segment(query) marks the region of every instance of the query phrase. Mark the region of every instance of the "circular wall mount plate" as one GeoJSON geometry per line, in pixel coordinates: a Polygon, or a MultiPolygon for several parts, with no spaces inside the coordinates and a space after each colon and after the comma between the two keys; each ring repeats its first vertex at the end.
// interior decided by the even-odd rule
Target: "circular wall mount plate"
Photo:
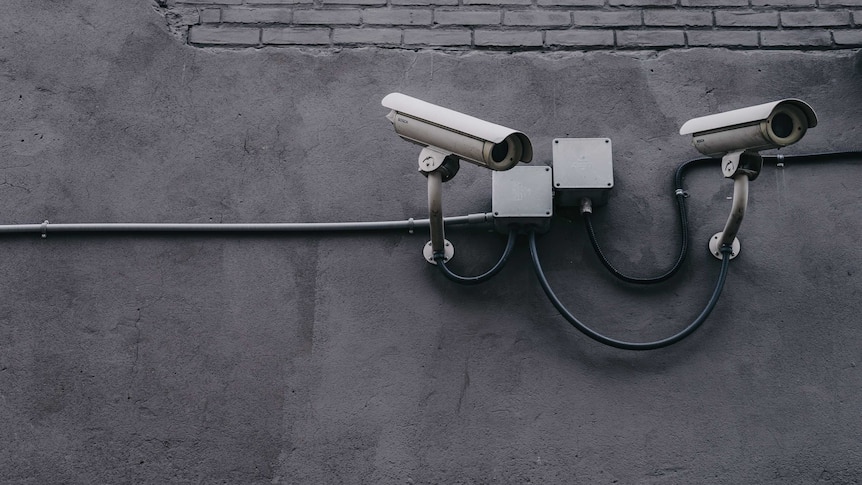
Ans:
{"type": "MultiPolygon", "coordinates": [[[[436,265],[436,261],[434,261],[433,257],[433,253],[432,242],[430,241],[423,247],[423,254],[427,262],[436,265]]],[[[444,239],[444,263],[450,261],[454,254],[454,247],[449,241],[444,239]]]]}
{"type": "MultiPolygon", "coordinates": [[[[720,260],[722,259],[722,255],[720,251],[720,244],[722,232],[718,232],[712,237],[709,242],[709,250],[713,256],[720,260]]],[[[739,254],[741,247],[740,242],[738,238],[734,238],[732,245],[732,251],[729,259],[733,259],[739,254]]]]}

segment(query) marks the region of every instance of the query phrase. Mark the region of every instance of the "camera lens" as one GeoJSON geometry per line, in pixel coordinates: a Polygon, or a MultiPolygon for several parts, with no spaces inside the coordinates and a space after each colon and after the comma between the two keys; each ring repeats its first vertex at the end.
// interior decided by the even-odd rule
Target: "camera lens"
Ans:
{"type": "Polygon", "coordinates": [[[773,118],[771,122],[771,127],[774,134],[781,138],[787,138],[793,133],[794,123],[792,117],[785,113],[778,113],[773,118]]]}
{"type": "Polygon", "coordinates": [[[491,157],[495,163],[500,163],[504,161],[509,150],[508,144],[505,140],[504,142],[498,143],[494,145],[491,151],[491,157]]]}

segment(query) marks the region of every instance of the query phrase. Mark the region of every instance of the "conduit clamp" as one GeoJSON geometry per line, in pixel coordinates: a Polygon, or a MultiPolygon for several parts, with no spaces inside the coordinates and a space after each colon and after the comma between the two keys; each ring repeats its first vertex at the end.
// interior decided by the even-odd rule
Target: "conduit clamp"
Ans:
{"type": "Polygon", "coordinates": [[[47,219],[42,222],[41,227],[41,238],[46,240],[47,236],[47,231],[49,222],[47,219]]]}

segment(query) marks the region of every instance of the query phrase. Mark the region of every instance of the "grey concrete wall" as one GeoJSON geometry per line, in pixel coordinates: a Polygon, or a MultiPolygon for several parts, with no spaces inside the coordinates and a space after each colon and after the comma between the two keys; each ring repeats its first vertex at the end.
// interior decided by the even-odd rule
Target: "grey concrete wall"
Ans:
{"type": "MultiPolygon", "coordinates": [[[[751,207],[742,228],[743,255],[733,261],[724,295],[700,333],[667,350],[636,354],[602,347],[572,330],[547,301],[531,270],[524,240],[502,274],[484,286],[463,288],[444,280],[419,254],[427,234],[394,233],[280,236],[3,236],[0,265],[0,482],[9,483],[783,483],[856,483],[862,477],[860,335],[862,276],[860,165],[849,160],[815,166],[767,167],[751,187],[751,207]]],[[[404,219],[426,215],[425,180],[415,170],[417,149],[394,136],[379,99],[396,90],[524,130],[534,140],[537,164],[550,164],[553,137],[610,137],[614,142],[616,184],[608,205],[595,213],[597,229],[612,259],[631,272],[649,273],[670,263],[677,247],[670,178],[676,164],[698,155],[677,130],[690,117],[789,96],[804,98],[817,109],[822,122],[787,154],[859,148],[862,63],[857,52],[738,52],[700,49],[626,53],[457,53],[368,49],[223,51],[194,48],[180,44],[148,2],[61,2],[22,0],[0,4],[0,202],[2,223],[118,221],[159,222],[264,222],[404,219]]],[[[614,281],[596,262],[579,221],[557,218],[538,244],[552,284],[572,311],[604,332],[633,339],[655,338],[675,331],[698,314],[719,268],[704,246],[726,219],[732,186],[715,170],[697,170],[687,178],[693,250],[677,278],[654,288],[633,288],[614,281]]],[[[447,215],[489,210],[490,172],[467,165],[444,189],[447,215]]],[[[467,229],[448,232],[459,252],[451,266],[462,273],[477,273],[493,263],[505,243],[497,233],[467,229]]]]}

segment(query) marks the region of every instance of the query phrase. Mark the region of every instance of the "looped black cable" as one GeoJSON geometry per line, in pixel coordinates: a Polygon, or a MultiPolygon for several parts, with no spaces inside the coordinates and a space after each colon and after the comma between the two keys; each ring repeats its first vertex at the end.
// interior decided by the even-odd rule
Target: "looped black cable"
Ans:
{"type": "Polygon", "coordinates": [[[467,277],[461,276],[454,273],[445,265],[445,255],[439,252],[434,254],[433,258],[441,272],[450,280],[463,285],[473,285],[483,283],[498,273],[504,266],[508,260],[513,249],[517,238],[517,233],[514,228],[509,230],[507,245],[500,259],[492,268],[482,275],[467,277]]]}
{"type": "Polygon", "coordinates": [[[680,269],[686,258],[689,247],[687,209],[685,199],[687,195],[683,188],[683,180],[685,172],[694,166],[712,163],[718,163],[718,159],[710,158],[701,158],[687,161],[679,165],[674,176],[674,189],[680,228],[680,249],[676,260],[670,268],[660,275],[652,277],[642,277],[628,276],[617,269],[609,260],[600,247],[592,224],[590,212],[586,212],[582,214],[589,239],[600,261],[613,276],[625,282],[635,284],[653,284],[665,281],[673,276],[680,269]]]}
{"type": "Polygon", "coordinates": [[[680,268],[687,254],[688,246],[688,237],[687,218],[683,200],[684,196],[681,194],[677,196],[680,209],[681,241],[679,254],[673,266],[661,275],[653,277],[637,277],[625,275],[616,268],[608,259],[600,248],[591,220],[591,213],[585,212],[583,216],[586,231],[593,248],[600,261],[611,274],[617,278],[625,282],[635,284],[653,284],[662,282],[672,277],[680,268]]]}
{"type": "Polygon", "coordinates": [[[548,281],[543,272],[536,247],[535,232],[530,232],[529,237],[530,251],[535,272],[544,291],[551,302],[561,315],[574,327],[595,341],[615,348],[627,350],[651,350],[666,347],[680,341],[689,336],[697,330],[710,314],[718,301],[726,279],[732,248],[727,244],[720,249],[722,255],[721,269],[713,292],[706,306],[691,324],[675,335],[659,340],[651,342],[629,342],[615,339],[601,334],[581,322],[569,312],[553,292],[548,281]]]}

